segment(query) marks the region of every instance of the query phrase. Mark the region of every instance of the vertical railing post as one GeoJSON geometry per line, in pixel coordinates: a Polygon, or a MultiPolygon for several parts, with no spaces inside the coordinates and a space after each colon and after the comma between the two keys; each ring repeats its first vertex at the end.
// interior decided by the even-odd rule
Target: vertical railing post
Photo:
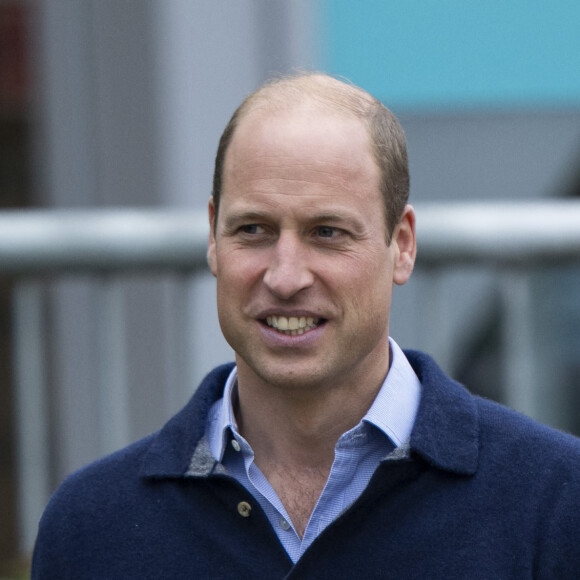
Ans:
{"type": "Polygon", "coordinates": [[[421,321],[417,324],[421,326],[424,337],[425,349],[435,358],[442,369],[449,373],[453,372],[455,361],[454,345],[453,308],[453,295],[449,291],[449,268],[439,265],[424,266],[422,272],[423,276],[421,290],[421,321]]]}
{"type": "Polygon", "coordinates": [[[538,391],[538,374],[536,370],[537,353],[535,346],[535,334],[531,275],[530,270],[518,269],[504,269],[501,275],[503,303],[503,340],[504,344],[503,373],[505,385],[505,401],[507,405],[531,417],[537,418],[541,417],[541,395],[538,391]]]}
{"type": "Polygon", "coordinates": [[[194,295],[197,290],[195,271],[188,270],[180,272],[168,280],[163,292],[165,324],[166,334],[163,342],[165,366],[165,375],[168,387],[165,391],[165,409],[167,416],[171,416],[181,408],[192,395],[196,386],[194,378],[195,370],[195,358],[196,332],[200,332],[194,317],[194,295]]]}
{"type": "Polygon", "coordinates": [[[43,304],[43,290],[40,283],[22,279],[15,285],[13,297],[15,393],[17,444],[19,548],[23,554],[28,554],[32,551],[36,535],[38,522],[49,497],[51,489],[49,414],[49,407],[46,389],[46,378],[44,338],[45,334],[43,304]]]}
{"type": "Polygon", "coordinates": [[[128,444],[130,440],[130,423],[128,377],[126,349],[126,325],[123,300],[123,290],[121,281],[111,275],[104,275],[99,278],[96,294],[97,319],[97,336],[98,378],[99,390],[98,394],[99,408],[100,449],[101,456],[110,453],[128,444]]]}

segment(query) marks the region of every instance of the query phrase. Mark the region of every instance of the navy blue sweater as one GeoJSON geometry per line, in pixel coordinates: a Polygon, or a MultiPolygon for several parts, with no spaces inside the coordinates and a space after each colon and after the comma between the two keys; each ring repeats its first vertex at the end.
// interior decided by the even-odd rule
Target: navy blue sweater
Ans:
{"type": "Polygon", "coordinates": [[[422,383],[422,399],[409,446],[396,450],[381,463],[361,497],[320,535],[297,563],[292,564],[256,500],[212,459],[204,435],[205,420],[211,404],[220,397],[231,366],[221,366],[209,374],[186,407],[156,433],[70,476],[54,494],[42,519],[34,555],[32,579],[54,580],[207,579],[361,579],[580,579],[580,440],[540,425],[494,403],[475,397],[445,376],[430,358],[420,352],[405,352],[422,383]]]}

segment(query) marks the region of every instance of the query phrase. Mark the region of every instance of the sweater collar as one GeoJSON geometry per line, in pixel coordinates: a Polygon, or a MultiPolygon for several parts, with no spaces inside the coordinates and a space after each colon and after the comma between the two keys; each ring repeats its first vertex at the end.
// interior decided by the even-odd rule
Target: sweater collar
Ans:
{"type": "MultiPolygon", "coordinates": [[[[417,351],[404,351],[422,385],[421,398],[415,424],[411,433],[410,453],[418,455],[430,464],[441,469],[462,474],[473,474],[477,470],[479,421],[475,399],[462,386],[447,377],[430,357],[417,351]]],[[[154,436],[143,463],[142,476],[157,478],[192,476],[192,458],[199,462],[200,449],[209,449],[204,437],[206,420],[212,404],[223,396],[223,387],[234,364],[228,364],[215,368],[203,381],[187,405],[177,414],[154,436]]],[[[204,470],[205,474],[213,471],[208,464],[204,470]]]]}
{"type": "Polygon", "coordinates": [[[473,474],[477,471],[479,448],[479,419],[476,400],[463,386],[447,377],[429,356],[417,351],[405,351],[406,356],[414,369],[422,385],[422,394],[415,425],[411,434],[411,453],[415,452],[430,464],[445,470],[468,475],[473,474]]]}
{"type": "MultiPolygon", "coordinates": [[[[205,432],[206,419],[210,409],[214,402],[222,397],[224,384],[234,365],[230,363],[216,368],[206,376],[186,406],[179,412],[158,432],[154,436],[151,444],[145,456],[141,473],[145,477],[159,478],[172,477],[183,477],[188,473],[192,459],[205,432]]],[[[196,455],[199,461],[199,451],[196,455]]]]}

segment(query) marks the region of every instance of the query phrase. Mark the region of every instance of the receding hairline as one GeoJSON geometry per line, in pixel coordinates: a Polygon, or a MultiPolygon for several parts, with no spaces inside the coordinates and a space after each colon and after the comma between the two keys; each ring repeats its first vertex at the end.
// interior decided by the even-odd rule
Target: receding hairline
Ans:
{"type": "Polygon", "coordinates": [[[246,99],[238,111],[238,124],[251,112],[263,110],[269,112],[286,111],[304,103],[307,98],[311,104],[320,108],[322,112],[356,117],[362,120],[370,117],[375,107],[383,105],[374,97],[364,90],[354,85],[345,79],[339,79],[324,73],[312,72],[307,72],[288,77],[281,77],[271,80],[246,99]]]}

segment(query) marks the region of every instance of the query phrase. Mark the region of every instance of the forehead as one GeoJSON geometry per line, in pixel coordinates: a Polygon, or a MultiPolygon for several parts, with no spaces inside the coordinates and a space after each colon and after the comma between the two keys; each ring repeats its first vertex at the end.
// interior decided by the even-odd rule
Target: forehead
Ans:
{"type": "Polygon", "coordinates": [[[249,111],[239,123],[225,158],[224,175],[224,194],[231,180],[242,180],[261,171],[271,176],[277,174],[280,179],[292,179],[300,172],[300,179],[327,177],[337,182],[344,181],[357,182],[361,186],[378,186],[379,172],[374,158],[366,125],[355,116],[323,110],[309,103],[281,110],[261,109],[249,111]]]}

